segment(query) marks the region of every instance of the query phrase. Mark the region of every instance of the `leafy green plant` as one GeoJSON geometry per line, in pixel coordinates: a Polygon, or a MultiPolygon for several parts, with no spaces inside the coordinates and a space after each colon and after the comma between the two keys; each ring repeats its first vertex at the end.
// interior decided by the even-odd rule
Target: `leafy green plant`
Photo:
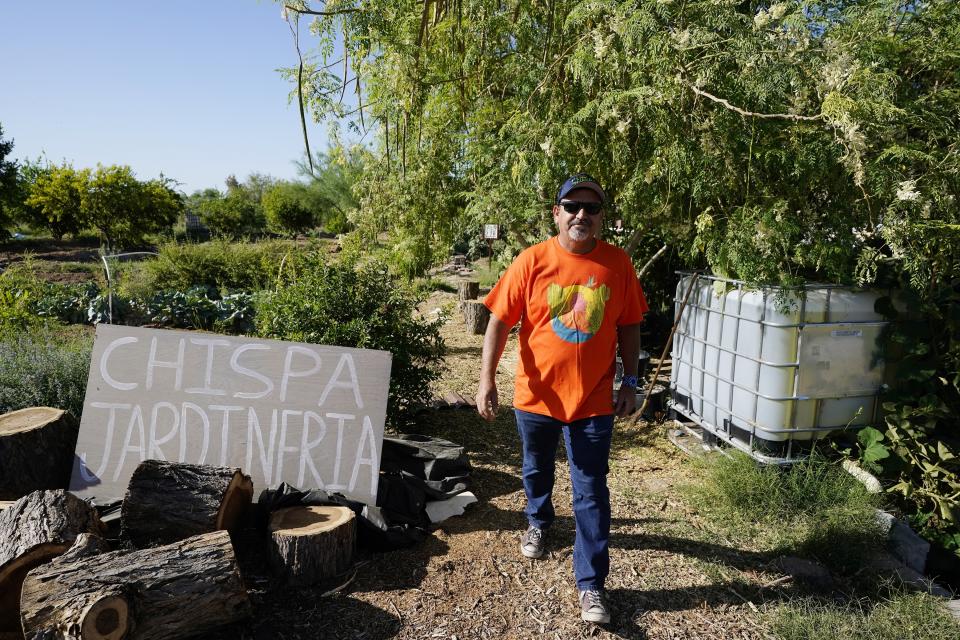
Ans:
{"type": "Polygon", "coordinates": [[[850,572],[860,567],[863,560],[883,545],[875,513],[877,498],[868,493],[860,483],[816,451],[806,460],[796,463],[787,469],[757,463],[745,454],[733,452],[730,457],[719,456],[705,463],[701,477],[687,488],[688,495],[713,523],[736,537],[747,536],[763,548],[813,557],[840,572],[850,572]]]}
{"type": "Polygon", "coordinates": [[[306,342],[391,351],[392,363],[387,415],[392,424],[400,426],[409,418],[412,410],[429,400],[429,384],[439,378],[445,346],[440,331],[444,318],[429,320],[421,316],[417,310],[418,298],[381,263],[372,262],[362,266],[348,259],[328,264],[322,254],[314,253],[305,258],[295,272],[285,272],[282,283],[275,292],[264,293],[256,308],[256,332],[264,337],[306,342]]]}
{"type": "Polygon", "coordinates": [[[859,449],[859,460],[868,471],[876,471],[880,469],[879,461],[883,460],[889,457],[889,450],[883,443],[885,437],[883,433],[872,427],[865,427],[858,432],[857,437],[857,441],[859,449]]]}
{"type": "Polygon", "coordinates": [[[960,556],[960,426],[957,417],[960,413],[960,280],[947,283],[929,282],[920,290],[905,282],[899,293],[900,300],[896,305],[891,297],[877,300],[877,309],[891,321],[885,336],[885,350],[893,382],[883,404],[885,429],[881,439],[869,433],[871,443],[864,453],[872,448],[880,457],[873,461],[875,472],[888,482],[892,494],[899,497],[903,510],[923,536],[960,556]],[[890,455],[883,458],[881,449],[890,455]]]}
{"type": "Polygon", "coordinates": [[[79,419],[82,411],[92,346],[92,336],[89,332],[65,331],[61,328],[35,327],[17,333],[0,336],[0,413],[33,406],[49,406],[68,410],[79,419]]]}
{"type": "Polygon", "coordinates": [[[246,292],[236,292],[221,296],[217,290],[207,287],[194,287],[184,291],[172,291],[158,292],[148,299],[130,301],[130,308],[139,323],[146,323],[173,328],[200,329],[229,333],[244,333],[253,329],[253,294],[246,292]]]}

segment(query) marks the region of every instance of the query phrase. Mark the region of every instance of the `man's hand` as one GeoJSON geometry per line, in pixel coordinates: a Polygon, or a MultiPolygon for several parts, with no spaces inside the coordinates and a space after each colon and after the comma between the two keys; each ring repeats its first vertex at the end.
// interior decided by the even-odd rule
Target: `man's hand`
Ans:
{"type": "Polygon", "coordinates": [[[498,403],[498,393],[496,383],[487,383],[481,382],[476,397],[477,409],[479,414],[488,421],[494,421],[499,408],[498,403]]]}
{"type": "Polygon", "coordinates": [[[499,408],[498,395],[495,377],[498,363],[505,347],[510,330],[510,326],[501,321],[495,314],[491,313],[485,334],[481,362],[481,369],[479,386],[476,399],[478,413],[488,421],[494,421],[499,408]]]}
{"type": "MultiPolygon", "coordinates": [[[[615,413],[617,417],[624,417],[630,415],[637,409],[636,402],[636,388],[627,386],[621,386],[617,393],[615,405],[615,413]]],[[[478,400],[479,403],[479,395],[478,400]]]]}

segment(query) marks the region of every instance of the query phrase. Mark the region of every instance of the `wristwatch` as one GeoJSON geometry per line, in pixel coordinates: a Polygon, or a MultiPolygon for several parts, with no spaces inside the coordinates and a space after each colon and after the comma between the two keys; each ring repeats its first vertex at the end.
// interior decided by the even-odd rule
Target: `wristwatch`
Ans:
{"type": "Polygon", "coordinates": [[[621,382],[621,388],[626,387],[630,387],[636,389],[638,384],[638,377],[634,375],[623,375],[621,382]]]}

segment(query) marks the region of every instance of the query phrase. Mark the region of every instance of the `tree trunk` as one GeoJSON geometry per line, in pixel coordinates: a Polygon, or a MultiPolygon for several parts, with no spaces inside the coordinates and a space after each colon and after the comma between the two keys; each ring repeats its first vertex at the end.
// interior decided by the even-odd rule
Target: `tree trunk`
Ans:
{"type": "Polygon", "coordinates": [[[65,552],[81,533],[99,533],[104,529],[95,509],[75,496],[62,490],[52,491],[37,491],[17,501],[0,513],[0,631],[19,630],[19,601],[22,583],[28,571],[65,552]]]}
{"type": "Polygon", "coordinates": [[[354,512],[349,508],[337,506],[297,506],[278,510],[271,515],[269,526],[270,538],[270,559],[275,573],[290,584],[298,586],[312,585],[324,579],[344,573],[352,566],[356,535],[356,521],[354,512]]]}
{"type": "Polygon", "coordinates": [[[226,468],[151,460],[146,460],[138,466],[131,477],[121,510],[121,534],[139,547],[157,544],[167,544],[195,535],[233,527],[253,499],[253,482],[237,468],[226,468]]]}
{"type": "Polygon", "coordinates": [[[11,412],[0,416],[0,499],[16,500],[34,491],[41,490],[66,489],[69,483],[79,426],[75,418],[64,410],[47,407],[34,407],[11,412]]]}
{"type": "Polygon", "coordinates": [[[88,640],[164,640],[199,635],[249,616],[250,603],[240,575],[228,533],[221,531],[192,537],[170,545],[143,550],[111,552],[93,556],[90,540],[78,540],[77,550],[32,571],[24,582],[21,599],[21,620],[26,640],[88,640]]]}
{"type": "Polygon", "coordinates": [[[467,280],[459,280],[457,285],[459,300],[462,303],[468,300],[475,300],[479,294],[479,282],[467,280]]]}
{"type": "Polygon", "coordinates": [[[468,300],[463,303],[463,310],[465,322],[468,329],[472,334],[483,334],[486,330],[489,319],[489,310],[485,307],[483,303],[475,300],[468,300]]]}

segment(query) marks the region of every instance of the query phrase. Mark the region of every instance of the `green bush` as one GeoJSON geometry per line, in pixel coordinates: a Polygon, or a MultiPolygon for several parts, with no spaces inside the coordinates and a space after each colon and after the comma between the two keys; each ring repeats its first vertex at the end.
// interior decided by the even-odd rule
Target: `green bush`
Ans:
{"type": "Polygon", "coordinates": [[[295,341],[390,351],[393,355],[387,417],[391,425],[400,426],[410,415],[410,411],[428,400],[430,383],[438,378],[445,350],[440,330],[444,319],[426,320],[419,315],[416,308],[420,300],[405,286],[391,275],[382,263],[374,262],[361,266],[348,259],[327,265],[322,254],[314,253],[305,257],[296,274],[284,278],[284,285],[274,292],[264,294],[258,306],[255,320],[258,334],[265,337],[295,341]]]}
{"type": "Polygon", "coordinates": [[[287,269],[294,258],[294,245],[287,241],[265,241],[254,243],[234,243],[224,239],[198,244],[186,244],[168,243],[159,247],[157,259],[143,263],[144,274],[138,284],[139,294],[168,290],[185,290],[197,286],[202,286],[225,289],[254,291],[275,287],[281,263],[285,261],[287,269]]]}
{"type": "Polygon", "coordinates": [[[265,191],[261,202],[266,220],[268,229],[276,233],[285,234],[295,234],[305,232],[314,225],[314,213],[307,205],[305,201],[304,186],[294,184],[278,184],[265,191]]]}
{"type": "Polygon", "coordinates": [[[736,537],[748,538],[767,550],[813,557],[835,570],[844,573],[860,568],[862,561],[884,545],[875,512],[877,498],[837,465],[817,453],[787,469],[757,463],[745,454],[734,452],[730,457],[720,456],[707,462],[698,484],[687,487],[690,497],[710,520],[736,537]]]}
{"type": "Polygon", "coordinates": [[[30,330],[0,337],[0,413],[33,406],[49,406],[68,410],[77,417],[81,416],[92,346],[92,336],[90,332],[65,331],[62,327],[36,327],[30,330]]]}

